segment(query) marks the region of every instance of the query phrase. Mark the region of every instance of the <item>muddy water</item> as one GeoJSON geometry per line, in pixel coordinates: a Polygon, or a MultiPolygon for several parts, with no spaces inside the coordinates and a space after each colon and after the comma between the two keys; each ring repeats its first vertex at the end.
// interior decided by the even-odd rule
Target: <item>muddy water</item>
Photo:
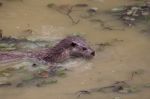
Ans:
{"type": "MultiPolygon", "coordinates": [[[[92,61],[77,60],[69,62],[64,65],[70,67],[71,71],[67,73],[67,77],[60,79],[57,84],[55,84],[39,88],[35,87],[11,88],[0,88],[0,99],[42,99],[51,99],[49,98],[58,99],[77,99],[75,93],[80,90],[94,88],[103,86],[108,85],[116,81],[129,80],[131,76],[131,71],[142,70],[145,72],[141,75],[136,76],[129,82],[136,85],[141,84],[150,83],[150,78],[149,80],[150,72],[149,68],[150,64],[150,55],[149,51],[150,47],[150,36],[140,33],[140,28],[135,27],[131,28],[126,27],[119,21],[116,18],[104,13],[100,13],[105,10],[109,10],[116,6],[125,5],[131,3],[130,1],[126,0],[63,0],[25,0],[21,1],[17,0],[0,0],[3,2],[3,5],[0,9],[0,28],[3,29],[4,35],[9,36],[20,38],[27,38],[33,40],[50,40],[63,38],[65,35],[75,33],[80,33],[93,45],[98,43],[102,43],[109,42],[115,39],[121,40],[121,42],[116,42],[111,46],[104,48],[104,50],[96,52],[96,55],[92,61]],[[78,13],[82,14],[82,10],[77,8],[77,13],[74,13],[73,16],[74,20],[80,20],[79,24],[72,24],[72,21],[65,15],[56,11],[45,6],[50,3],[55,3],[58,5],[65,4],[88,3],[91,7],[95,7],[99,9],[99,15],[94,17],[94,18],[103,20],[108,26],[112,26],[115,30],[110,30],[104,29],[99,23],[95,23],[91,22],[89,18],[80,18],[78,13]],[[22,32],[27,29],[30,29],[34,32],[22,32]]],[[[114,93],[96,93],[89,95],[81,96],[80,99],[96,99],[100,98],[105,99],[149,99],[150,97],[149,93],[150,91],[149,89],[145,89],[138,93],[132,94],[125,94],[125,95],[114,93]]]]}

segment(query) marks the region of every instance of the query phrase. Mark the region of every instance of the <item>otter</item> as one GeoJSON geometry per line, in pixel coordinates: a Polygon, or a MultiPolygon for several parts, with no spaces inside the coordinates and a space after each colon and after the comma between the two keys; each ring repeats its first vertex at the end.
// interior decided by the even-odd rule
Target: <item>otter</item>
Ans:
{"type": "Polygon", "coordinates": [[[71,58],[75,58],[80,57],[81,59],[81,57],[86,59],[90,59],[95,56],[95,51],[87,44],[86,40],[79,36],[68,36],[62,40],[54,46],[51,48],[46,48],[36,51],[32,50],[34,51],[28,52],[0,52],[0,61],[2,60],[17,59],[30,58],[34,59],[38,59],[39,61],[43,61],[47,63],[58,63],[63,62],[68,59],[71,58]]]}

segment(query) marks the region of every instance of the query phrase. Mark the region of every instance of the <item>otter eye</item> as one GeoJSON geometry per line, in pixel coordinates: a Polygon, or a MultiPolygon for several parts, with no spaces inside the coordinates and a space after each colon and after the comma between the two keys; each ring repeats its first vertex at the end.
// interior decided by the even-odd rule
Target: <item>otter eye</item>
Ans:
{"type": "Polygon", "coordinates": [[[73,42],[71,44],[72,48],[73,47],[77,46],[77,44],[73,42]]]}
{"type": "Polygon", "coordinates": [[[84,51],[88,49],[84,47],[81,49],[84,50],[84,51]]]}

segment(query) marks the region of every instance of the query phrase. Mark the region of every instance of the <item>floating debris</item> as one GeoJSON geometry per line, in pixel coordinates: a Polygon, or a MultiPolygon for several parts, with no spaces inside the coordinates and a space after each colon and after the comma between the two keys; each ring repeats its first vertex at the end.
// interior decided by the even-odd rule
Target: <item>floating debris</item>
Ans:
{"type": "Polygon", "coordinates": [[[89,21],[94,22],[95,22],[99,23],[102,28],[102,29],[107,30],[124,30],[120,28],[113,27],[109,25],[104,21],[100,19],[92,19],[89,21]]]}
{"type": "Polygon", "coordinates": [[[78,24],[80,20],[75,21],[73,17],[72,18],[71,14],[73,10],[74,7],[75,9],[75,5],[57,5],[53,3],[51,3],[47,5],[47,7],[57,11],[62,14],[66,15],[72,22],[72,24],[78,24]]]}
{"type": "Polygon", "coordinates": [[[118,16],[119,16],[120,19],[124,21],[124,23],[128,25],[128,26],[132,26],[133,25],[139,21],[144,20],[142,21],[146,20],[147,17],[150,17],[150,3],[149,2],[145,2],[141,5],[136,4],[138,5],[131,5],[118,8],[114,8],[113,7],[112,12],[118,16]]]}
{"type": "Polygon", "coordinates": [[[106,93],[111,92],[116,92],[121,94],[125,94],[134,93],[140,91],[136,88],[138,87],[135,87],[131,86],[124,81],[118,81],[120,82],[116,82],[110,86],[99,88],[101,89],[97,89],[98,92],[102,92],[106,93]]]}
{"type": "Polygon", "coordinates": [[[23,30],[22,33],[22,34],[26,34],[30,35],[34,32],[33,31],[32,29],[25,29],[27,30],[23,30]]]}
{"type": "Polygon", "coordinates": [[[95,44],[99,47],[96,48],[98,52],[99,51],[103,51],[105,47],[112,46],[109,42],[104,42],[106,43],[95,44]]]}
{"type": "Polygon", "coordinates": [[[82,3],[84,4],[80,3],[82,4],[67,5],[57,5],[53,3],[51,3],[47,5],[47,7],[52,8],[52,9],[57,11],[61,13],[66,15],[72,22],[74,24],[78,24],[80,20],[78,19],[79,20],[74,20],[73,15],[72,17],[72,13],[75,11],[80,11],[75,9],[77,8],[80,8],[81,10],[81,15],[79,15],[81,18],[90,17],[96,14],[98,10],[98,8],[96,7],[91,7],[87,4],[82,3]]]}
{"type": "Polygon", "coordinates": [[[83,94],[90,94],[94,92],[110,93],[115,93],[113,92],[121,94],[127,94],[136,93],[140,91],[138,88],[139,87],[134,87],[130,85],[124,81],[118,81],[113,84],[109,86],[98,88],[91,89],[87,90],[82,90],[78,92],[77,93],[78,97],[79,97],[83,94]]]}
{"type": "Polygon", "coordinates": [[[144,74],[145,71],[142,69],[137,69],[139,70],[132,71],[131,74],[130,80],[134,80],[133,79],[135,76],[144,74]]]}
{"type": "Polygon", "coordinates": [[[91,94],[91,92],[87,90],[82,90],[76,93],[78,98],[82,95],[84,94],[85,95],[86,94],[87,95],[91,94]]]}
{"type": "Polygon", "coordinates": [[[100,44],[96,44],[96,50],[98,51],[102,51],[107,47],[112,46],[117,43],[123,42],[125,40],[121,40],[116,38],[114,39],[111,40],[111,41],[99,43],[100,44]]]}

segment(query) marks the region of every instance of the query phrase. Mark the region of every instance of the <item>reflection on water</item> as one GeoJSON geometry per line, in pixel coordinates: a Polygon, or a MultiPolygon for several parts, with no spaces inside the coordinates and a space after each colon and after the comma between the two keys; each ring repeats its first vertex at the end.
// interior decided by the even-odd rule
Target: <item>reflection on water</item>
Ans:
{"type": "MultiPolygon", "coordinates": [[[[77,33],[83,35],[92,45],[103,43],[110,42],[115,39],[122,40],[122,42],[112,43],[111,46],[107,46],[100,50],[96,52],[96,55],[93,60],[88,61],[80,60],[75,60],[68,62],[62,65],[70,68],[70,72],[67,72],[67,77],[59,79],[57,84],[50,85],[38,88],[29,86],[29,87],[18,88],[4,87],[0,87],[0,97],[3,99],[39,99],[43,98],[46,99],[52,98],[55,99],[73,99],[77,98],[75,94],[78,90],[87,89],[108,85],[113,82],[118,81],[126,80],[130,79],[131,71],[142,70],[145,72],[142,74],[134,77],[130,83],[137,85],[148,83],[150,83],[149,74],[150,57],[149,53],[150,45],[149,43],[150,39],[141,33],[139,32],[141,28],[134,27],[130,28],[126,27],[118,20],[114,17],[110,15],[103,12],[117,6],[124,5],[131,3],[129,0],[90,0],[61,0],[63,1],[55,0],[0,0],[3,4],[0,8],[0,29],[2,29],[5,36],[11,36],[19,38],[27,38],[31,40],[44,40],[51,41],[62,38],[69,34],[77,33]],[[71,17],[75,20],[80,20],[78,24],[73,24],[70,18],[66,14],[58,12],[58,8],[64,11],[68,11],[69,5],[79,4],[80,3],[86,3],[89,7],[80,7],[72,9],[71,17]],[[53,3],[57,5],[57,6],[64,5],[55,9],[48,8],[47,5],[53,3]],[[90,8],[92,12],[91,17],[86,11],[90,8]],[[110,28],[104,29],[104,23],[106,27],[110,28]],[[29,29],[33,31],[24,31],[29,29]],[[97,20],[96,22],[90,20],[97,20]]],[[[125,98],[130,99],[147,99],[150,97],[149,93],[150,89],[147,89],[135,94],[124,95],[113,93],[103,94],[105,93],[97,93],[89,95],[81,96],[80,99],[96,99],[100,98],[107,99],[121,99],[125,98]]],[[[14,62],[14,63],[1,64],[1,68],[12,66],[18,64],[14,62]]],[[[26,64],[25,62],[21,64],[26,64]]]]}

